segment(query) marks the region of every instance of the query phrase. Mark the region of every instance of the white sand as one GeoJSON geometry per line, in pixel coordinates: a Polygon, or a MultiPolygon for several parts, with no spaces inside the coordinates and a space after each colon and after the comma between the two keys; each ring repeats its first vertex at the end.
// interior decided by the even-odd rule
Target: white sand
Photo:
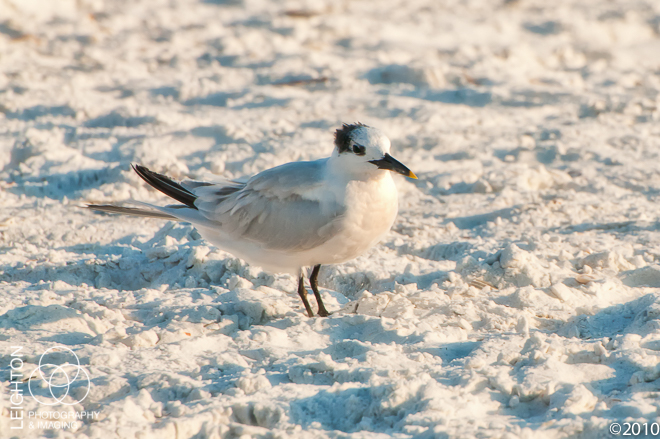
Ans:
{"type": "MultiPolygon", "coordinates": [[[[195,438],[447,438],[603,438],[612,422],[660,422],[660,93],[660,2],[653,0],[383,1],[147,0],[0,0],[0,365],[4,372],[0,437],[195,438]],[[78,207],[90,202],[164,201],[165,197],[147,187],[128,167],[133,162],[179,178],[219,174],[231,178],[251,174],[288,161],[324,157],[332,150],[332,132],[343,122],[360,121],[384,130],[393,141],[393,155],[417,173],[419,181],[397,179],[401,202],[398,221],[383,243],[351,263],[322,269],[320,281],[331,318],[306,318],[292,276],[267,274],[204,242],[190,225],[96,214],[78,207]],[[11,430],[8,398],[11,346],[23,346],[24,372],[31,371],[45,350],[58,344],[72,348],[91,377],[91,392],[79,405],[61,410],[97,410],[100,416],[69,428],[11,430]]],[[[39,404],[26,394],[24,410],[37,410],[39,404]]]]}

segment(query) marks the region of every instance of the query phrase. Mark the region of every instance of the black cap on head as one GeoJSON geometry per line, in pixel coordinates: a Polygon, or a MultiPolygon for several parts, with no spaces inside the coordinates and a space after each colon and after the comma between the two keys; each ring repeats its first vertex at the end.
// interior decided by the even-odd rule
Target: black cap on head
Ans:
{"type": "Polygon", "coordinates": [[[351,134],[353,131],[361,127],[366,127],[368,126],[358,122],[354,124],[343,124],[342,128],[336,130],[335,135],[335,144],[337,148],[339,153],[345,152],[350,149],[351,134]]]}

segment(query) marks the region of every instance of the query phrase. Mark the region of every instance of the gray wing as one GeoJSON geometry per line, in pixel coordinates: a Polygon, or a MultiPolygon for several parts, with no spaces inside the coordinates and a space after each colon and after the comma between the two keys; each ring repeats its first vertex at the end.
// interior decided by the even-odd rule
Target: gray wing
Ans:
{"type": "Polygon", "coordinates": [[[256,175],[245,183],[234,183],[230,185],[219,185],[199,186],[193,189],[196,196],[195,206],[203,217],[219,226],[223,233],[228,235],[233,239],[243,239],[253,241],[270,250],[303,251],[316,247],[329,239],[337,233],[339,221],[346,209],[335,200],[334,194],[322,189],[325,159],[312,162],[300,162],[290,163],[273,168],[256,175]]]}

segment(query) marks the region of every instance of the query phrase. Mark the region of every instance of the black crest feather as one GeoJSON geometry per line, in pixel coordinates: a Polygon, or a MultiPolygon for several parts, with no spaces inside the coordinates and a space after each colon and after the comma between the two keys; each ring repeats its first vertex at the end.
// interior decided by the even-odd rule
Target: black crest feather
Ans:
{"type": "Polygon", "coordinates": [[[336,130],[335,135],[335,144],[338,149],[339,153],[345,152],[350,149],[351,134],[353,131],[361,127],[366,127],[368,126],[358,122],[353,124],[343,124],[342,128],[336,130]]]}

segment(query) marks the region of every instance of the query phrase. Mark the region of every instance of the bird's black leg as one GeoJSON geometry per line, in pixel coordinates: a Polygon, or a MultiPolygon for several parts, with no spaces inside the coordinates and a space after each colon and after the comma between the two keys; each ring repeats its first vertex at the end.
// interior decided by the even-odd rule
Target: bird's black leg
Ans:
{"type": "Polygon", "coordinates": [[[321,265],[314,266],[310,277],[310,283],[318,304],[319,309],[318,310],[318,315],[322,317],[328,316],[329,314],[324,305],[320,293],[319,293],[317,280],[321,265]]]}
{"type": "Polygon", "coordinates": [[[303,273],[302,275],[302,271],[299,278],[298,292],[300,296],[307,311],[309,317],[313,317],[315,315],[314,314],[308,301],[307,296],[307,292],[304,283],[305,279],[303,273]]]}

